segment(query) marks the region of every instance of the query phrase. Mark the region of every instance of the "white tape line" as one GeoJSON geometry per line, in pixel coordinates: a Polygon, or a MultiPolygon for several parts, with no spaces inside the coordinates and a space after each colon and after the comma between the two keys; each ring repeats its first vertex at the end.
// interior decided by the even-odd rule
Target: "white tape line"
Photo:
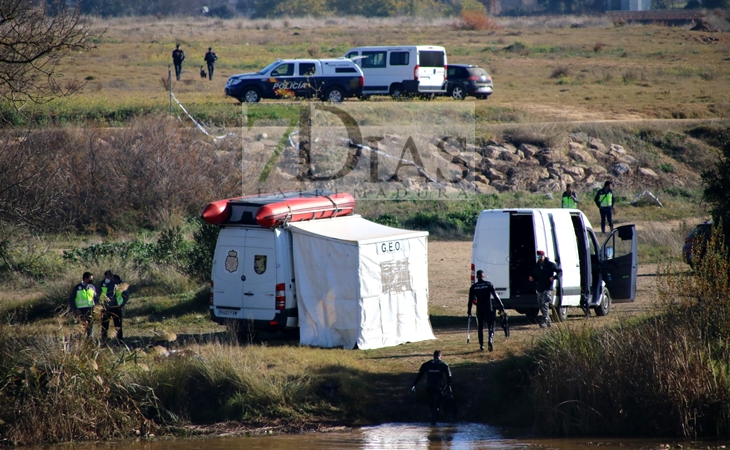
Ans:
{"type": "Polygon", "coordinates": [[[227,137],[233,135],[233,132],[228,134],[219,136],[213,136],[197,121],[194,118],[185,108],[175,96],[172,93],[170,94],[177,104],[181,109],[190,119],[197,127],[199,129],[206,135],[215,139],[222,139],[227,137]]]}

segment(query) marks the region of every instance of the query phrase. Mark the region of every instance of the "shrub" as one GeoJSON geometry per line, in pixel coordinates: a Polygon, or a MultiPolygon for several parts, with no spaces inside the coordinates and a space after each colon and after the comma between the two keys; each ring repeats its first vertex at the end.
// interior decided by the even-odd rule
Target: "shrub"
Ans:
{"type": "Polygon", "coordinates": [[[479,31],[484,30],[494,30],[499,28],[498,24],[487,15],[486,13],[474,10],[465,10],[461,12],[460,19],[454,24],[454,28],[462,30],[475,30],[479,31]]]}
{"type": "Polygon", "coordinates": [[[562,65],[557,67],[553,70],[553,71],[550,78],[557,78],[568,77],[571,75],[571,71],[570,67],[562,65]]]}

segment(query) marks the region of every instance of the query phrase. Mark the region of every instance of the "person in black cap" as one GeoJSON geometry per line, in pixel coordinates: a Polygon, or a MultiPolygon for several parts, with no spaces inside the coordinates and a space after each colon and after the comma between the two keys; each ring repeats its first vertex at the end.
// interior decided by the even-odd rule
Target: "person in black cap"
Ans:
{"type": "Polygon", "coordinates": [[[484,351],[484,344],[483,333],[485,320],[488,327],[488,348],[490,352],[493,351],[493,344],[494,328],[497,308],[495,308],[491,300],[493,297],[501,310],[504,314],[504,306],[497,294],[492,283],[483,279],[485,274],[481,269],[476,272],[477,281],[471,287],[469,292],[468,309],[468,316],[471,317],[472,305],[476,303],[476,314],[478,330],[478,337],[481,351],[484,351]]]}
{"type": "Polygon", "coordinates": [[[551,323],[549,313],[553,298],[553,282],[563,271],[553,262],[548,259],[543,250],[536,250],[537,261],[528,280],[536,282],[536,289],[538,297],[538,303],[543,317],[541,322],[539,323],[541,328],[550,327],[551,323]]]}
{"type": "Polygon", "coordinates": [[[607,221],[611,231],[614,229],[612,217],[614,209],[614,205],[615,201],[611,187],[613,183],[609,180],[604,183],[603,188],[598,191],[594,197],[594,201],[598,208],[601,216],[601,225],[602,233],[606,234],[605,227],[607,221]]]}
{"type": "Polygon", "coordinates": [[[427,384],[426,391],[429,397],[429,401],[431,410],[431,422],[435,423],[438,417],[442,396],[442,390],[444,386],[444,378],[446,382],[446,386],[451,387],[451,372],[449,366],[441,358],[442,354],[440,350],[434,351],[433,359],[422,364],[418,373],[411,387],[411,391],[415,392],[416,386],[418,382],[424,374],[427,376],[427,384]]]}

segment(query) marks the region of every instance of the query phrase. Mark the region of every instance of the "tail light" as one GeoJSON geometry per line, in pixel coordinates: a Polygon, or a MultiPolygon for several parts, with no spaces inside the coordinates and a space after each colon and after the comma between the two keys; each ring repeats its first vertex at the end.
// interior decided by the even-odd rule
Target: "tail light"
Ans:
{"type": "Polygon", "coordinates": [[[444,66],[444,80],[447,80],[448,76],[447,78],[448,69],[447,71],[447,66],[444,66]]]}
{"type": "Polygon", "coordinates": [[[285,283],[276,284],[275,305],[275,310],[284,310],[286,301],[285,283]]]}
{"type": "Polygon", "coordinates": [[[359,80],[359,84],[362,88],[364,85],[364,76],[361,76],[359,80]]]}
{"type": "Polygon", "coordinates": [[[473,264],[471,264],[471,282],[472,284],[475,283],[475,265],[473,264]]]}
{"type": "Polygon", "coordinates": [[[418,81],[419,79],[418,70],[419,72],[419,65],[415,65],[414,70],[414,80],[418,81]]]}
{"type": "Polygon", "coordinates": [[[467,79],[467,80],[472,81],[480,81],[480,77],[478,76],[469,76],[467,79]]]}
{"type": "Polygon", "coordinates": [[[209,305],[212,306],[214,305],[214,294],[213,292],[214,284],[213,280],[210,280],[210,284],[209,301],[209,305]]]}

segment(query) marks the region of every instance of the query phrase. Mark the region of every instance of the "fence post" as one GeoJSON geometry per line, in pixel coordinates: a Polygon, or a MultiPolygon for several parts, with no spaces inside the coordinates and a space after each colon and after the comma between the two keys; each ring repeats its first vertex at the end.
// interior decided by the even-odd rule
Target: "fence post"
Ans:
{"type": "Polygon", "coordinates": [[[171,67],[172,66],[168,65],[168,75],[169,95],[169,111],[171,115],[173,111],[172,100],[172,84],[171,71],[171,67]]]}

